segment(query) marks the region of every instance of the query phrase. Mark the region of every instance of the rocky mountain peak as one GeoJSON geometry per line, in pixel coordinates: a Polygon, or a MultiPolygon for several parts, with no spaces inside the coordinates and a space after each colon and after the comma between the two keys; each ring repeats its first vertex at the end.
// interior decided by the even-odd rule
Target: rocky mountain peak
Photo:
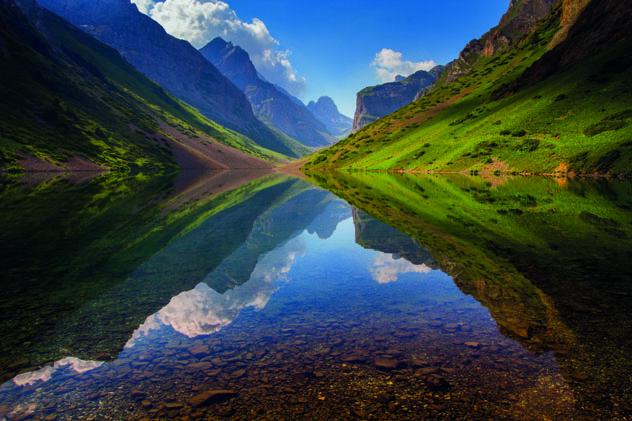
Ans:
{"type": "Polygon", "coordinates": [[[488,57],[493,55],[497,52],[508,48],[516,42],[533,31],[539,21],[551,13],[552,8],[561,0],[511,0],[507,11],[502,17],[498,25],[485,34],[481,38],[470,41],[461,52],[458,58],[448,65],[448,81],[451,81],[468,72],[471,64],[480,55],[488,57]]]}
{"type": "Polygon", "coordinates": [[[337,136],[345,135],[351,129],[352,123],[352,119],[340,113],[338,108],[333,99],[327,96],[322,96],[316,101],[310,101],[307,107],[312,114],[318,119],[325,124],[329,132],[337,136]]]}

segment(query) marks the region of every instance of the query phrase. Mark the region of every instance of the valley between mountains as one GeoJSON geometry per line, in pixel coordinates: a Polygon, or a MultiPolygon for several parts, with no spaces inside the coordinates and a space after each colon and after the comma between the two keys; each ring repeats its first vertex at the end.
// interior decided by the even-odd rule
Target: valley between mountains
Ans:
{"type": "Polygon", "coordinates": [[[8,172],[93,170],[132,171],[170,171],[186,168],[220,169],[269,168],[289,165],[311,174],[335,170],[547,174],[629,174],[632,167],[632,5],[617,0],[513,0],[499,23],[480,38],[470,41],[452,62],[396,78],[395,82],[364,88],[358,93],[355,118],[344,116],[331,98],[325,96],[307,104],[263,77],[244,48],[218,37],[199,50],[170,34],[128,0],[1,0],[0,56],[3,60],[0,90],[0,167],[8,172]]]}

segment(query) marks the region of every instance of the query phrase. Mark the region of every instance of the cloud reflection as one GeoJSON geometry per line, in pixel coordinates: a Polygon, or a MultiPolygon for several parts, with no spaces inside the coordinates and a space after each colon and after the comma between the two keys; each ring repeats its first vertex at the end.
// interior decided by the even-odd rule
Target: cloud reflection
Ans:
{"type": "Polygon", "coordinates": [[[197,285],[194,289],[183,292],[172,298],[170,302],[158,312],[150,316],[146,320],[134,333],[126,345],[127,348],[133,347],[138,339],[163,326],[169,326],[183,335],[190,338],[215,333],[231,323],[244,308],[252,307],[258,310],[265,308],[272,295],[276,291],[278,281],[288,281],[288,275],[297,257],[304,253],[305,246],[302,239],[298,238],[288,242],[282,247],[266,254],[260,259],[247,282],[221,294],[211,288],[204,282],[197,285]]]}
{"type": "Polygon", "coordinates": [[[387,254],[381,253],[375,257],[371,271],[374,280],[380,284],[384,284],[394,282],[398,280],[400,274],[409,273],[428,273],[433,270],[425,264],[416,265],[403,258],[395,258],[393,254],[387,254]]]}

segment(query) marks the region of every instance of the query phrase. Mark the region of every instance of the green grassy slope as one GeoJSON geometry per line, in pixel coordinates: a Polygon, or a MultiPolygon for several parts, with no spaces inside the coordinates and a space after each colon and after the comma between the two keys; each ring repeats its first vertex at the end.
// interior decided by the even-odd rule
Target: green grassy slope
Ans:
{"type": "MultiPolygon", "coordinates": [[[[305,171],[312,172],[333,168],[373,170],[434,171],[468,171],[546,173],[573,171],[580,173],[629,173],[632,166],[632,69],[629,52],[632,48],[631,37],[610,41],[600,39],[595,53],[523,83],[517,83],[528,69],[541,67],[551,53],[550,42],[558,31],[561,11],[559,4],[550,16],[541,21],[533,32],[507,49],[501,50],[490,56],[480,54],[474,58],[467,73],[453,80],[443,77],[428,95],[367,127],[328,149],[315,154],[305,165],[305,171]],[[515,85],[518,89],[504,90],[500,88],[515,85]]],[[[565,43],[554,48],[580,50],[584,39],[581,31],[571,32],[565,43]]],[[[594,21],[583,25],[593,25],[596,33],[602,30],[594,21]]]]}
{"type": "Polygon", "coordinates": [[[159,131],[160,120],[191,136],[203,133],[225,144],[262,159],[279,160],[283,158],[280,154],[262,148],[249,139],[208,120],[191,107],[172,97],[129,65],[119,54],[51,13],[42,10],[36,11],[30,22],[12,2],[4,0],[0,3],[0,41],[3,66],[0,78],[0,165],[6,169],[18,169],[17,161],[27,155],[61,166],[72,157],[80,157],[104,167],[119,170],[176,168],[169,147],[145,136],[159,131]],[[37,30],[31,23],[37,23],[37,30]]]}

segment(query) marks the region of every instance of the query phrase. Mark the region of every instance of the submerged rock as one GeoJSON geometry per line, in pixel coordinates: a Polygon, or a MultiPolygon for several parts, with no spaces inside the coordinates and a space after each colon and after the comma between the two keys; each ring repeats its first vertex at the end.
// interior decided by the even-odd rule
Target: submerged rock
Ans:
{"type": "Polygon", "coordinates": [[[401,362],[395,359],[389,358],[377,358],[374,360],[374,364],[378,369],[389,370],[394,370],[401,366],[401,362]]]}
{"type": "Polygon", "coordinates": [[[239,392],[234,390],[227,390],[219,389],[217,390],[208,390],[198,394],[191,398],[188,402],[194,407],[199,407],[215,403],[219,403],[238,396],[239,392]]]}

